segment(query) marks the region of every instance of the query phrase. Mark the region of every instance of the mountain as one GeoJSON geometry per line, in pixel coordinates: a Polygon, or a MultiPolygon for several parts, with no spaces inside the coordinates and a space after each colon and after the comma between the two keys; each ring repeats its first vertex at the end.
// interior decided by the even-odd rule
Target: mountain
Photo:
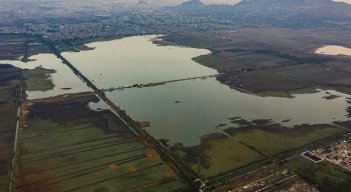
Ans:
{"type": "Polygon", "coordinates": [[[237,18],[238,21],[245,22],[251,24],[262,24],[286,27],[316,27],[321,26],[332,27],[337,25],[339,26],[344,25],[345,22],[350,23],[351,19],[351,5],[344,3],[336,2],[329,0],[244,0],[234,6],[232,10],[232,18],[237,18]]]}
{"type": "Polygon", "coordinates": [[[298,28],[319,27],[346,27],[351,28],[351,5],[343,2],[335,2],[331,0],[243,0],[237,4],[233,5],[205,5],[198,0],[191,0],[173,8],[173,10],[178,11],[183,14],[191,16],[204,16],[202,17],[210,16],[214,18],[230,20],[237,24],[248,25],[264,25],[280,27],[298,28]]]}
{"type": "Polygon", "coordinates": [[[191,0],[186,2],[185,2],[180,5],[179,7],[184,8],[198,8],[203,7],[206,5],[204,4],[199,0],[191,0]]]}
{"type": "Polygon", "coordinates": [[[308,13],[317,13],[321,15],[326,15],[341,14],[339,13],[346,14],[351,14],[350,10],[351,6],[345,3],[335,2],[331,0],[243,0],[233,7],[238,11],[248,11],[252,13],[259,12],[263,13],[267,12],[266,14],[281,12],[292,12],[299,13],[303,12],[308,13]]]}
{"type": "Polygon", "coordinates": [[[148,5],[149,3],[144,0],[141,0],[136,4],[141,5],[148,5]]]}
{"type": "Polygon", "coordinates": [[[224,10],[222,9],[227,9],[233,7],[230,5],[222,4],[216,5],[218,4],[211,4],[207,5],[203,3],[199,0],[191,0],[186,2],[185,2],[177,6],[171,7],[168,8],[171,9],[171,10],[180,12],[186,15],[198,16],[202,16],[203,17],[221,14],[220,12],[224,10]]]}

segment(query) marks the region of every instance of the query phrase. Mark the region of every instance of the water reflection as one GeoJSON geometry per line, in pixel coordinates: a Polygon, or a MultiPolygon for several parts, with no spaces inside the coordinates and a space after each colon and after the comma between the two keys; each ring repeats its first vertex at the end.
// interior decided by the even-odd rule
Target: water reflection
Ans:
{"type": "Polygon", "coordinates": [[[157,38],[157,35],[143,36],[130,37],[111,41],[92,43],[86,45],[95,48],[94,50],[78,52],[63,53],[63,56],[68,60],[86,76],[95,83],[98,88],[107,88],[123,86],[128,86],[136,84],[144,84],[179,79],[217,74],[217,71],[198,64],[191,59],[193,58],[202,55],[211,53],[208,50],[173,46],[159,46],[153,43],[152,39],[157,38]]]}
{"type": "Polygon", "coordinates": [[[77,93],[81,92],[90,91],[90,89],[72,72],[70,68],[61,62],[55,55],[51,54],[40,54],[35,56],[30,57],[30,62],[25,63],[21,61],[17,60],[4,60],[0,61],[0,63],[5,64],[10,64],[16,67],[23,69],[33,69],[40,66],[46,69],[52,69],[56,71],[56,72],[50,75],[54,85],[55,85],[53,89],[46,91],[26,91],[27,96],[28,94],[28,99],[36,99],[50,97],[64,94],[73,93],[77,93]]]}
{"type": "Polygon", "coordinates": [[[348,105],[347,101],[349,96],[335,91],[322,91],[312,94],[302,94],[294,95],[294,98],[268,97],[262,97],[244,93],[231,89],[225,85],[221,84],[214,79],[197,80],[172,83],[162,86],[153,87],[138,89],[127,89],[123,91],[117,91],[106,94],[109,98],[123,109],[125,109],[133,119],[141,121],[150,121],[151,127],[145,129],[158,139],[165,138],[171,140],[172,143],[179,142],[189,146],[199,144],[199,137],[216,132],[220,129],[239,126],[230,122],[230,118],[238,117],[250,121],[257,119],[270,119],[285,126],[291,127],[301,124],[314,124],[331,123],[337,120],[343,121],[348,119],[346,109],[348,105]],[[328,100],[332,94],[338,96],[328,100]],[[222,124],[226,126],[217,127],[222,124]]]}

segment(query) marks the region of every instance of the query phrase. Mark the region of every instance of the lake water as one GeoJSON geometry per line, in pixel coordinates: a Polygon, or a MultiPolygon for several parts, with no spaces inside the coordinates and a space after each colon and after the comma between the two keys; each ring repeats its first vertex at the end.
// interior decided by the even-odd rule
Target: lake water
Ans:
{"type": "Polygon", "coordinates": [[[171,46],[156,46],[151,40],[159,36],[139,36],[110,41],[86,44],[96,49],[89,51],[63,53],[62,55],[68,60],[100,88],[107,88],[123,86],[128,86],[136,84],[142,84],[166,81],[172,79],[180,79],[192,77],[217,74],[217,71],[198,64],[190,59],[194,57],[210,53],[210,51],[203,49],[199,49],[171,46]]]}
{"type": "Polygon", "coordinates": [[[46,69],[55,69],[56,73],[51,74],[51,78],[55,86],[52,90],[44,91],[46,92],[40,91],[27,91],[28,99],[36,99],[50,97],[65,94],[72,93],[76,93],[88,91],[92,90],[86,86],[70,69],[70,68],[61,62],[55,55],[51,54],[41,54],[30,57],[29,59],[34,61],[32,61],[25,63],[21,61],[17,60],[4,60],[0,61],[0,63],[5,64],[10,64],[16,67],[23,69],[33,69],[40,66],[46,69]],[[68,90],[62,88],[70,88],[68,90]]]}
{"type": "Polygon", "coordinates": [[[347,48],[342,46],[330,45],[328,45],[317,49],[317,50],[314,52],[318,54],[331,55],[342,55],[351,56],[351,48],[347,48]]]}
{"type": "Polygon", "coordinates": [[[150,121],[151,127],[145,129],[150,132],[153,136],[159,139],[163,138],[168,139],[172,142],[181,142],[185,145],[189,146],[199,144],[201,136],[216,132],[220,129],[239,126],[235,124],[231,124],[229,118],[238,117],[250,121],[257,119],[270,119],[285,126],[292,127],[295,125],[308,124],[330,123],[336,120],[347,120],[347,116],[346,107],[348,106],[347,99],[348,96],[334,91],[327,91],[331,94],[337,95],[342,97],[330,100],[324,99],[328,94],[324,91],[312,94],[304,94],[294,95],[296,98],[268,97],[262,97],[248,94],[233,90],[213,79],[187,81],[172,83],[163,86],[129,89],[107,93],[107,97],[119,106],[127,111],[130,116],[136,120],[141,121],[150,121]],[[216,127],[220,124],[228,124],[220,128],[216,127]],[[283,121],[291,120],[287,122],[283,121]]]}
{"type": "MultiPolygon", "coordinates": [[[[249,121],[257,119],[269,119],[288,127],[303,124],[314,124],[331,123],[335,121],[343,121],[348,119],[346,109],[349,105],[347,101],[349,96],[335,91],[321,91],[317,93],[294,95],[294,98],[269,97],[261,97],[240,92],[220,83],[214,78],[203,79],[175,82],[153,87],[133,88],[120,91],[106,92],[107,97],[127,112],[136,121],[149,121],[152,127],[144,128],[157,139],[169,139],[171,143],[180,142],[187,146],[195,145],[200,143],[200,137],[217,132],[221,129],[239,126],[230,122],[229,118],[238,117],[249,121]],[[328,100],[324,98],[331,94],[341,96],[336,98],[328,100]],[[221,128],[216,125],[227,124],[221,128]]],[[[150,41],[157,36],[139,36],[110,41],[88,44],[91,48],[95,46],[95,50],[76,53],[63,53],[65,57],[87,77],[93,79],[97,86],[101,88],[124,86],[135,84],[163,81],[216,74],[215,70],[203,66],[194,62],[191,58],[204,54],[208,54],[209,50],[170,46],[157,46],[150,41]]],[[[106,108],[96,103],[92,108],[106,108]]]]}

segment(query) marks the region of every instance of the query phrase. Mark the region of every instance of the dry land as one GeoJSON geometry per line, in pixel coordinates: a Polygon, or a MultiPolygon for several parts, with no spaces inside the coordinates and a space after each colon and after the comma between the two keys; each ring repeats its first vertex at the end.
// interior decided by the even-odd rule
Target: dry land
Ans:
{"type": "Polygon", "coordinates": [[[163,38],[166,42],[175,43],[179,45],[210,49],[212,54],[201,56],[193,59],[201,64],[215,69],[222,74],[216,78],[221,82],[228,85],[232,88],[238,88],[260,94],[278,96],[289,96],[297,90],[321,87],[330,87],[342,92],[351,93],[350,88],[351,82],[349,77],[351,71],[349,65],[351,58],[342,56],[330,56],[320,55],[313,53],[316,49],[325,45],[342,45],[347,47],[351,47],[348,36],[349,32],[345,31],[309,29],[298,29],[276,28],[271,27],[251,28],[238,28],[231,31],[214,31],[191,33],[184,32],[179,34],[171,34],[163,38]]]}
{"type": "Polygon", "coordinates": [[[20,89],[22,76],[22,72],[19,69],[9,65],[0,65],[0,192],[8,191],[11,167],[11,163],[13,155],[13,145],[16,125],[17,117],[16,119],[17,109],[17,101],[20,94],[20,89]]]}
{"type": "Polygon", "coordinates": [[[42,53],[46,53],[49,51],[47,47],[42,43],[40,38],[33,36],[22,34],[0,34],[0,60],[5,60],[20,59],[24,61],[28,61],[28,59],[30,56],[42,53]]]}

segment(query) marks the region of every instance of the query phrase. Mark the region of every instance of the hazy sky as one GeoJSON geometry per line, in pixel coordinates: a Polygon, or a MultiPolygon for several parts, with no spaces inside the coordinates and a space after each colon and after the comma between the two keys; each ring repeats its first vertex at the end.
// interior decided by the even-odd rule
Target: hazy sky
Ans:
{"type": "Polygon", "coordinates": [[[351,4],[351,0],[335,0],[333,1],[340,2],[345,2],[351,4]]]}
{"type": "MultiPolygon", "coordinates": [[[[242,0],[199,0],[206,4],[235,4],[241,1],[242,0]]],[[[186,1],[190,1],[188,0],[144,0],[147,1],[152,2],[156,2],[164,4],[179,4],[186,1]]],[[[350,3],[351,5],[351,0],[333,0],[339,2],[343,2],[350,3]]]]}
{"type": "MultiPolygon", "coordinates": [[[[155,3],[165,5],[173,5],[180,4],[186,1],[190,1],[188,0],[143,0],[150,3],[155,3]]],[[[199,0],[202,2],[206,4],[234,4],[240,1],[241,0],[199,0]]],[[[112,1],[116,2],[133,3],[137,2],[140,0],[100,0],[103,1],[112,1]]]]}
{"type": "MultiPolygon", "coordinates": [[[[219,4],[224,4],[222,3],[229,4],[234,4],[240,1],[241,0],[200,0],[204,3],[209,4],[214,4],[212,3],[219,4]]],[[[187,0],[185,0],[180,0],[180,2],[183,2],[187,0]]],[[[173,0],[175,1],[177,0],[173,0]]]]}

